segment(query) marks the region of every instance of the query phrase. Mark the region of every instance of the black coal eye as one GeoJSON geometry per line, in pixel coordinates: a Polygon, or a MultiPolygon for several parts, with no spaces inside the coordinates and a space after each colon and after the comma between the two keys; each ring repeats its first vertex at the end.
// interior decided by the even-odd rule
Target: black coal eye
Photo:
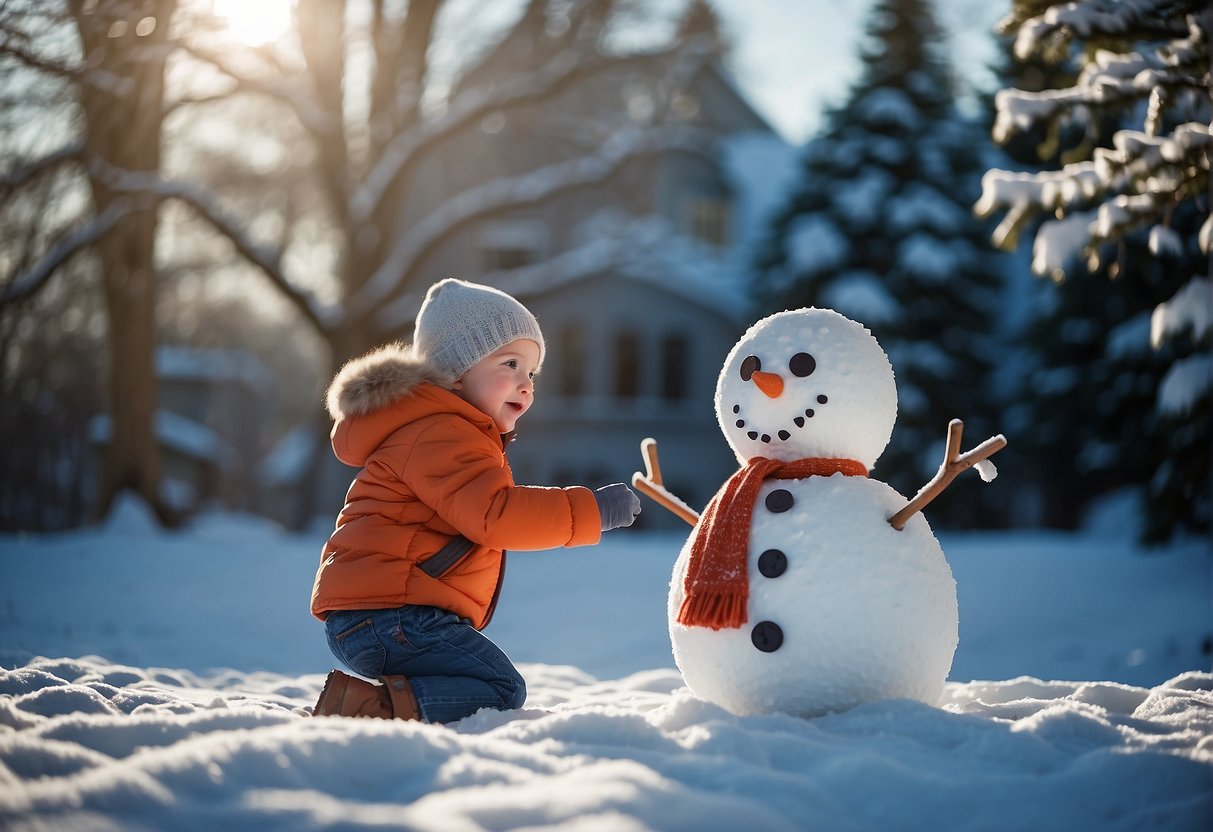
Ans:
{"type": "Polygon", "coordinates": [[[741,365],[740,372],[741,378],[745,381],[750,381],[753,373],[761,369],[761,363],[758,357],[751,355],[744,359],[741,365]]]}
{"type": "Polygon", "coordinates": [[[813,373],[816,367],[816,361],[812,356],[806,353],[798,353],[789,360],[789,368],[793,374],[798,377],[805,377],[813,373]]]}

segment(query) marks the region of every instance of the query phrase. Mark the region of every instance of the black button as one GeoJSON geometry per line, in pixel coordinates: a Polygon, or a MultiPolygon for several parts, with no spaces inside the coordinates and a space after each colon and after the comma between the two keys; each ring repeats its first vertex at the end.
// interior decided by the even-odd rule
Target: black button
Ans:
{"type": "Polygon", "coordinates": [[[783,642],[783,634],[781,628],[775,623],[768,621],[762,621],[753,628],[751,636],[754,646],[761,651],[769,653],[778,650],[783,642]]]}
{"type": "Polygon", "coordinates": [[[787,565],[787,559],[785,554],[781,551],[777,549],[770,549],[763,552],[760,556],[758,562],[758,567],[760,572],[764,577],[771,578],[775,578],[781,575],[786,571],[787,565]]]}
{"type": "Polygon", "coordinates": [[[769,493],[765,499],[765,505],[768,510],[774,513],[780,513],[785,512],[792,508],[794,503],[794,499],[791,493],[784,489],[778,489],[769,493]]]}

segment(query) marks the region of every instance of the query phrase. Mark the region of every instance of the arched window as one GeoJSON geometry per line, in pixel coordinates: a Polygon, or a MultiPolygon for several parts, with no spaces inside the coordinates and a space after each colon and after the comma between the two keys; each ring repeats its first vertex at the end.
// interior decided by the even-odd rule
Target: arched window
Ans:
{"type": "Polygon", "coordinates": [[[668,334],[662,340],[662,397],[667,400],[681,400],[686,398],[688,393],[688,377],[689,351],[687,338],[680,334],[668,334]]]}
{"type": "Polygon", "coordinates": [[[631,399],[639,396],[641,379],[640,338],[634,333],[626,332],[616,335],[614,387],[614,395],[619,398],[631,399]]]}

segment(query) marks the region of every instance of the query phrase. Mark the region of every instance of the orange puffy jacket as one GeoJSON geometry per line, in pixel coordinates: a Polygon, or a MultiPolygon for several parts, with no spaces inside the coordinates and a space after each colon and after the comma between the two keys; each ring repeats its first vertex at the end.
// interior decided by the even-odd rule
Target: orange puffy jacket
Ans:
{"type": "Polygon", "coordinates": [[[478,630],[488,624],[501,582],[507,549],[532,550],[598,543],[602,525],[593,492],[583,487],[555,488],[516,486],[505,458],[503,440],[492,418],[444,387],[442,377],[413,357],[406,345],[394,344],[348,363],[335,378],[328,395],[329,410],[336,420],[331,435],[334,452],[343,463],[362,468],[350,486],[335,529],[323,549],[311,596],[311,613],[323,620],[331,610],[388,608],[409,604],[438,606],[471,620],[478,630]],[[461,533],[476,547],[452,569],[437,579],[415,567],[461,533]]]}

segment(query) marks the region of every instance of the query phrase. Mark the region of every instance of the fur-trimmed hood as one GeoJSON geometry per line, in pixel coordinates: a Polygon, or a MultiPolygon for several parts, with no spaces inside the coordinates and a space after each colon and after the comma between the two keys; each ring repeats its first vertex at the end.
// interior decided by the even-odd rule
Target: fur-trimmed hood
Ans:
{"type": "Polygon", "coordinates": [[[332,448],[340,461],[359,468],[394,433],[405,425],[428,416],[448,414],[470,421],[488,435],[498,437],[492,418],[448,389],[454,380],[429,364],[417,358],[409,346],[402,343],[393,343],[350,361],[337,373],[326,394],[326,405],[335,422],[331,434],[332,448]]]}
{"type": "Polygon", "coordinates": [[[335,376],[326,393],[326,408],[334,420],[364,415],[389,405],[412,392],[423,382],[429,382],[447,388],[454,380],[416,356],[410,346],[402,342],[394,342],[381,347],[363,356],[348,361],[335,376]]]}

